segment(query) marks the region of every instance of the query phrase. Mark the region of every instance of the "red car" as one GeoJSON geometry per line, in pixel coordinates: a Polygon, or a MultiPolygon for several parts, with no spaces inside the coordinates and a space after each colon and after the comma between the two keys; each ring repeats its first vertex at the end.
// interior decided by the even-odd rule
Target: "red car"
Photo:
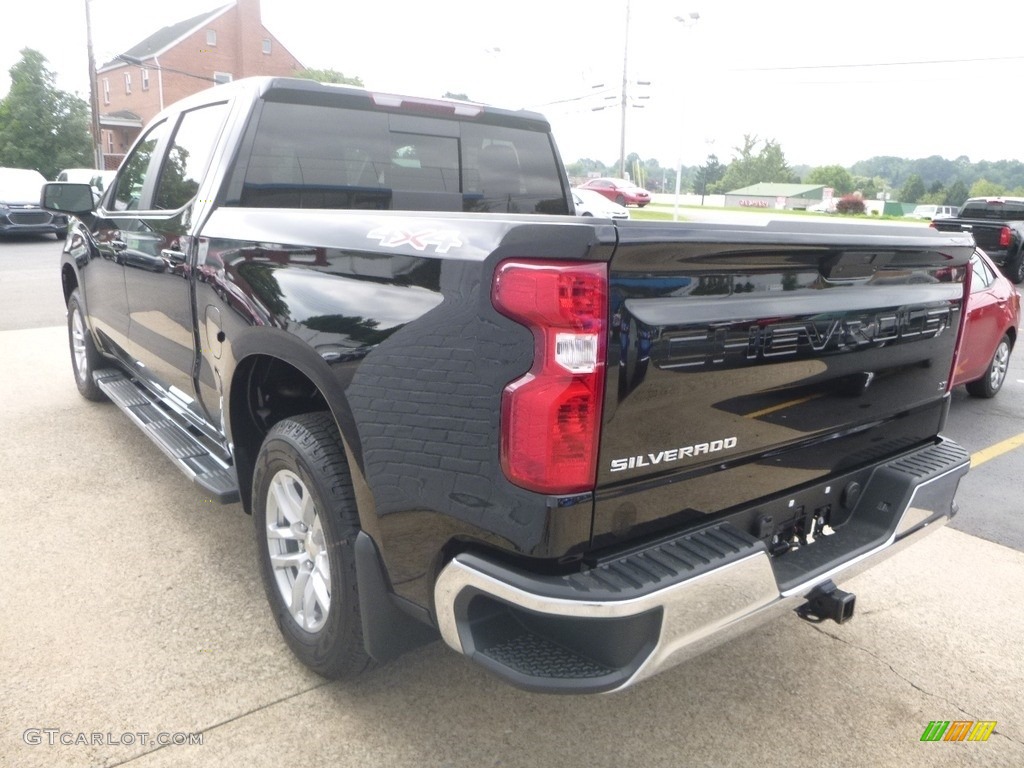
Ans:
{"type": "Polygon", "coordinates": [[[587,181],[579,185],[580,188],[589,189],[597,192],[620,205],[624,206],[634,204],[641,208],[650,203],[650,195],[648,191],[626,180],[610,178],[596,178],[587,181]]]}
{"type": "Polygon", "coordinates": [[[971,260],[973,271],[964,335],[953,378],[953,385],[965,384],[969,394],[976,397],[990,398],[995,396],[1003,384],[1008,368],[1010,355],[1016,340],[1020,317],[1020,295],[1015,287],[1000,271],[985,253],[978,248],[971,260]]]}

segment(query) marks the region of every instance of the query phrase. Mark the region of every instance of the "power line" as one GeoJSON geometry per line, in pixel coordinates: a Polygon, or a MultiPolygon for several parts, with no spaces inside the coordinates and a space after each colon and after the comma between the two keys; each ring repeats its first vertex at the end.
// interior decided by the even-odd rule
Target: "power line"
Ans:
{"type": "Polygon", "coordinates": [[[762,72],[837,69],[865,68],[872,67],[893,67],[947,64],[977,63],[1022,60],[1024,56],[1018,55],[1014,56],[986,57],[955,59],[944,59],[913,61],[876,62],[860,64],[830,64],[769,67],[755,67],[730,70],[736,72],[762,72]]]}

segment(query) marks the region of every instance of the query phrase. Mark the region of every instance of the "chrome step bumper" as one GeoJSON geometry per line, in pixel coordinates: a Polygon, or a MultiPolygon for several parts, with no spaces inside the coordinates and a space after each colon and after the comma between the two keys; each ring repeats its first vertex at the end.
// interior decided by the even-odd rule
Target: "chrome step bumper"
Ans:
{"type": "Polygon", "coordinates": [[[666,539],[580,572],[557,577],[531,574],[469,551],[455,556],[440,573],[434,591],[439,629],[447,644],[512,683],[530,690],[564,693],[604,692],[621,689],[695,656],[783,612],[798,607],[815,587],[832,579],[852,576],[945,524],[955,512],[953,498],[960,479],[969,469],[969,455],[952,441],[945,440],[876,467],[848,521],[833,534],[799,552],[772,559],[763,542],[725,522],[666,539]]]}

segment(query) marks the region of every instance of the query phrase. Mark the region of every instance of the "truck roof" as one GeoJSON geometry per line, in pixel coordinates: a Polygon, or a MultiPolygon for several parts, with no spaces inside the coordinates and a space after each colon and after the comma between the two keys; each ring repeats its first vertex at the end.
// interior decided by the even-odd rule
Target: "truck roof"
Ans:
{"type": "Polygon", "coordinates": [[[200,92],[168,106],[167,110],[175,111],[216,101],[241,93],[247,93],[252,99],[329,105],[424,115],[442,118],[470,120],[528,127],[534,130],[550,132],[550,124],[542,114],[533,111],[503,109],[476,102],[388,93],[355,86],[325,83],[299,78],[259,76],[243,78],[200,92]]]}

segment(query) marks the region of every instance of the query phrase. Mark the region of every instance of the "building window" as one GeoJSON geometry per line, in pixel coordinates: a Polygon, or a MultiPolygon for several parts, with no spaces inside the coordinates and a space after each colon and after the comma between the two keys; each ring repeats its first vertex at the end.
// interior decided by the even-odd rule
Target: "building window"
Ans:
{"type": "Polygon", "coordinates": [[[124,72],[124,78],[125,94],[131,94],[132,90],[131,89],[131,76],[130,72],[124,72]]]}
{"type": "Polygon", "coordinates": [[[216,30],[208,29],[206,32],[206,39],[207,45],[212,46],[217,46],[217,35],[216,30]]]}
{"type": "Polygon", "coordinates": [[[109,154],[113,154],[114,150],[113,133],[112,131],[105,131],[106,138],[107,152],[109,154]]]}
{"type": "Polygon", "coordinates": [[[141,86],[143,91],[147,91],[149,88],[149,73],[148,69],[141,69],[141,86]]]}
{"type": "Polygon", "coordinates": [[[262,42],[262,50],[263,54],[267,54],[267,55],[271,54],[272,50],[272,43],[270,39],[264,39],[262,42]]]}
{"type": "Polygon", "coordinates": [[[214,80],[216,84],[223,84],[231,82],[233,79],[233,75],[230,73],[218,72],[214,72],[214,80]]]}
{"type": "Polygon", "coordinates": [[[109,80],[105,77],[102,82],[103,92],[104,104],[110,104],[110,89],[109,80]]]}

